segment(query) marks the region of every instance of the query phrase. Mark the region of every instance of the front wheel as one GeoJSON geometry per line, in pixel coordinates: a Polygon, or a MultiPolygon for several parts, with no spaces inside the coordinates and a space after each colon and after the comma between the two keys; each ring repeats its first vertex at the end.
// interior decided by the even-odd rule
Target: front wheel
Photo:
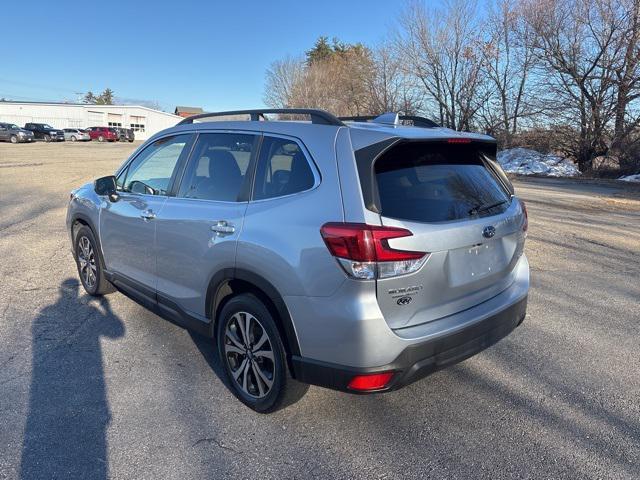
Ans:
{"type": "Polygon", "coordinates": [[[236,397],[252,409],[260,413],[269,413],[285,407],[299,400],[307,391],[308,385],[300,383],[291,377],[287,366],[284,347],[274,319],[267,308],[254,294],[239,294],[227,302],[220,313],[216,335],[219,355],[227,377],[228,384],[236,397]]]}
{"type": "Polygon", "coordinates": [[[72,142],[76,142],[77,140],[78,139],[74,136],[71,136],[70,139],[72,142]]]}
{"type": "Polygon", "coordinates": [[[104,138],[103,136],[99,136],[98,139],[99,142],[104,142],[104,138]]]}
{"type": "Polygon", "coordinates": [[[49,143],[51,140],[51,139],[50,135],[45,134],[44,137],[45,142],[49,143]]]}
{"type": "Polygon", "coordinates": [[[100,296],[113,291],[113,287],[105,277],[102,262],[97,247],[97,243],[91,229],[87,226],[83,225],[76,232],[74,243],[75,258],[80,279],[85,290],[89,295],[96,296],[100,296]]]}

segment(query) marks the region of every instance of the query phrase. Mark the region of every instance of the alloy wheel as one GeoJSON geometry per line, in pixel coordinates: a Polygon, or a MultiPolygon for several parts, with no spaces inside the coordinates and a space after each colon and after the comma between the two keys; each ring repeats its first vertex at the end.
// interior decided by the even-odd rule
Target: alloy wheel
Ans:
{"type": "Polygon", "coordinates": [[[78,259],[80,267],[80,274],[86,286],[91,289],[96,285],[97,279],[97,266],[94,251],[91,242],[86,236],[81,236],[78,242],[78,259]]]}
{"type": "Polygon", "coordinates": [[[267,332],[259,320],[249,313],[245,312],[238,312],[231,317],[225,328],[224,347],[225,359],[230,370],[233,380],[244,393],[254,398],[261,398],[267,395],[273,386],[275,375],[275,365],[273,348],[267,332]]]}

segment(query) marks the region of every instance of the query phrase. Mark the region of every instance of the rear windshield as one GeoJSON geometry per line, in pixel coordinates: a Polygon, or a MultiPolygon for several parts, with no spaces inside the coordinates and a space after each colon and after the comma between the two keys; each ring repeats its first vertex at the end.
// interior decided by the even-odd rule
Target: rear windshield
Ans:
{"type": "Polygon", "coordinates": [[[421,222],[443,222],[499,214],[509,207],[510,195],[507,189],[486,166],[480,153],[473,145],[459,144],[419,143],[407,143],[394,147],[379,158],[375,164],[375,173],[382,216],[421,222]]]}

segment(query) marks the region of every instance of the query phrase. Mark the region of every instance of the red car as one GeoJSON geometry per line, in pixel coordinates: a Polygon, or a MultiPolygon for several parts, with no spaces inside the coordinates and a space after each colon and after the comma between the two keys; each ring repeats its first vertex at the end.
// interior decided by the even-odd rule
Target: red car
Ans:
{"type": "Polygon", "coordinates": [[[91,127],[85,130],[90,134],[91,141],[96,139],[100,142],[109,141],[117,141],[119,137],[118,132],[114,128],[106,127],[91,127]]]}

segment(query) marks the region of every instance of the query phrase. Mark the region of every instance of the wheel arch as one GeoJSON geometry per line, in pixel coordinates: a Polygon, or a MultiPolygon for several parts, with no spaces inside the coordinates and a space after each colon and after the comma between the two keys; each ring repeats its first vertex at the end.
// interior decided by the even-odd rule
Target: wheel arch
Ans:
{"type": "Polygon", "coordinates": [[[286,350],[289,364],[291,355],[299,356],[300,352],[298,340],[292,320],[283,298],[278,291],[268,280],[257,274],[246,270],[229,268],[221,271],[212,277],[206,294],[207,317],[211,318],[212,333],[215,333],[217,318],[225,303],[234,296],[243,293],[252,293],[262,301],[270,312],[276,322],[286,350]]]}
{"type": "Polygon", "coordinates": [[[75,252],[75,240],[76,230],[81,227],[78,225],[83,225],[88,227],[91,231],[97,244],[97,248],[101,263],[104,266],[106,266],[103,255],[102,248],[99,236],[97,230],[94,225],[91,219],[87,216],[82,213],[76,213],[72,216],[71,225],[71,234],[73,246],[75,252]]]}

